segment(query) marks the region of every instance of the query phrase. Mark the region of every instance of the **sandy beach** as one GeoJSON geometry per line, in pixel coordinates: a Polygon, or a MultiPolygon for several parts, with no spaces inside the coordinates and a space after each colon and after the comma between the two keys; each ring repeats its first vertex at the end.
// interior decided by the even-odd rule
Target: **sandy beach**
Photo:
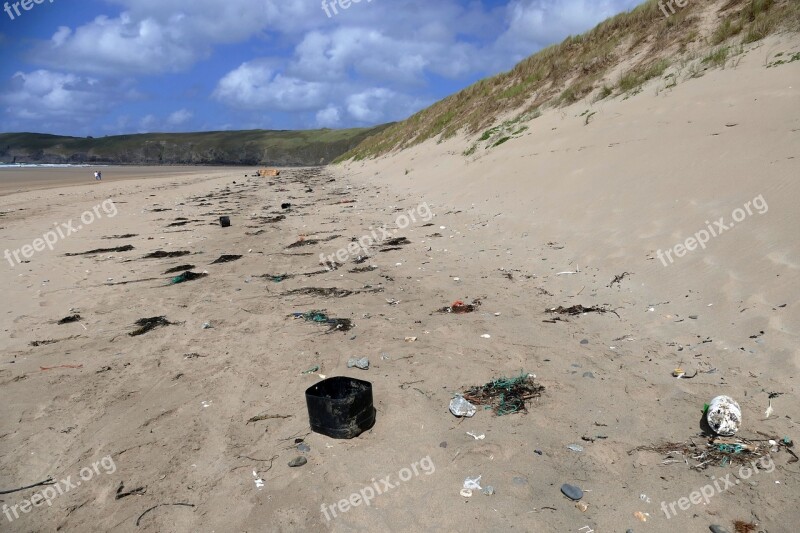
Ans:
{"type": "MultiPolygon", "coordinates": [[[[108,169],[101,184],[70,168],[1,179],[0,233],[6,254],[0,274],[8,303],[2,315],[0,489],[9,490],[53,479],[62,490],[35,507],[20,505],[52,484],[2,495],[4,531],[362,531],[703,532],[712,524],[756,523],[760,532],[791,533],[800,519],[800,464],[796,459],[800,405],[797,401],[800,266],[799,214],[800,84],[797,65],[767,71],[757,50],[733,70],[717,70],[667,91],[651,85],[634,98],[609,100],[589,123],[583,102],[535,118],[526,134],[491,151],[464,158],[464,138],[433,142],[375,160],[321,168],[285,169],[279,178],[253,178],[253,169],[108,169]],[[348,376],[371,381],[377,415],[375,426],[352,440],[335,440],[310,431],[304,391],[325,377],[348,376]],[[521,412],[499,415],[481,406],[472,418],[455,418],[447,408],[453,396],[475,386],[528,374],[545,390],[521,412]],[[741,436],[759,453],[733,452],[723,460],[703,456],[703,405],[723,393],[739,401],[742,412],[741,436]],[[354,323],[344,332],[292,316],[316,310],[354,323]],[[365,254],[348,252],[348,245],[370,234],[382,237],[365,254]],[[134,337],[137,320],[162,316],[169,323],[134,337]],[[458,301],[480,303],[472,314],[438,313],[458,301]],[[564,483],[582,488],[584,510],[561,493],[564,483]],[[481,489],[462,497],[465,478],[478,478],[481,489]],[[173,280],[185,270],[206,276],[177,285],[173,280]],[[349,358],[369,358],[370,369],[347,368],[349,358]],[[552,313],[553,308],[579,306],[588,312],[552,313]],[[219,216],[231,216],[231,227],[220,227],[219,216]],[[320,265],[333,255],[335,270],[320,265]],[[308,464],[288,467],[299,456],[308,464]],[[146,258],[157,251],[174,256],[146,258]]],[[[798,49],[797,38],[764,44],[798,49]]]]}

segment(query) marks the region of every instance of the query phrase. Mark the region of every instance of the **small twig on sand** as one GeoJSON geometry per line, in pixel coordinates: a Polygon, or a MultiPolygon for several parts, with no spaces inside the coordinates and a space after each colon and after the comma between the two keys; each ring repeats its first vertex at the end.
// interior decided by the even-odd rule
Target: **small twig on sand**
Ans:
{"type": "Polygon", "coordinates": [[[171,503],[159,504],[152,507],[146,510],[137,518],[136,525],[138,527],[142,518],[148,513],[153,510],[163,506],[180,506],[193,507],[191,508],[197,507],[193,504],[185,503],[180,502],[178,503],[171,503]]]}
{"type": "Polygon", "coordinates": [[[0,495],[9,494],[25,490],[32,488],[39,487],[37,486],[52,485],[56,482],[51,478],[46,479],[46,480],[30,485],[14,489],[0,491],[0,495]]]}

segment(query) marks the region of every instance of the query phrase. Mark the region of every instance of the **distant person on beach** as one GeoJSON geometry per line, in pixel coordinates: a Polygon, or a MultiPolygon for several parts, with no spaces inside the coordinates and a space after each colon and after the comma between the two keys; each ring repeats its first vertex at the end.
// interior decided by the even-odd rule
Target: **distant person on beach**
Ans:
{"type": "Polygon", "coordinates": [[[98,180],[102,180],[102,172],[100,171],[97,172],[98,180]]]}
{"type": "Polygon", "coordinates": [[[97,171],[94,172],[94,177],[96,181],[100,179],[100,173],[97,171]]]}

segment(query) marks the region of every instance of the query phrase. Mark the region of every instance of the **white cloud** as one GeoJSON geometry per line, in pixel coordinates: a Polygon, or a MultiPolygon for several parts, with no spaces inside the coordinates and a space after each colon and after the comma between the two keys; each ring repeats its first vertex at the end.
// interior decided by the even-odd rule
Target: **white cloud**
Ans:
{"type": "Polygon", "coordinates": [[[246,62],[227,74],[220,80],[213,94],[214,98],[228,105],[241,108],[277,111],[308,111],[317,109],[323,105],[325,97],[325,85],[315,82],[309,82],[276,72],[267,61],[246,62]]]}
{"type": "Polygon", "coordinates": [[[275,27],[279,32],[300,31],[309,26],[315,3],[298,0],[193,0],[109,0],[124,9],[117,17],[100,16],[76,28],[60,27],[49,40],[34,47],[33,58],[40,64],[82,72],[117,74],[152,74],[183,71],[210,55],[214,45],[241,42],[275,27]]]}
{"type": "Polygon", "coordinates": [[[340,111],[339,108],[333,105],[328,105],[328,107],[317,112],[316,117],[316,123],[318,127],[334,128],[340,125],[341,121],[340,111]]]}
{"type": "Polygon", "coordinates": [[[568,36],[583,33],[605,19],[639,4],[641,0],[511,0],[506,7],[506,30],[497,40],[494,46],[495,50],[515,63],[541,48],[560,41],[568,36]]]}
{"type": "Polygon", "coordinates": [[[194,117],[194,113],[186,109],[182,109],[172,113],[167,120],[167,124],[174,126],[178,126],[184,124],[194,117]]]}
{"type": "Polygon", "coordinates": [[[107,113],[122,99],[130,99],[135,93],[128,88],[126,82],[110,82],[89,77],[40,69],[32,72],[18,72],[13,75],[0,98],[0,102],[4,105],[5,115],[15,121],[15,124],[33,129],[60,129],[66,126],[85,126],[107,113]]]}

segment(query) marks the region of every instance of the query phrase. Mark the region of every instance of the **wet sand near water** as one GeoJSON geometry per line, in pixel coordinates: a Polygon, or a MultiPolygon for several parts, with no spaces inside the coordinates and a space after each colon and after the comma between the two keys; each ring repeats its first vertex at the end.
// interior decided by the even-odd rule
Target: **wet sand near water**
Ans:
{"type": "MultiPolygon", "coordinates": [[[[78,185],[89,185],[97,183],[94,177],[95,170],[102,172],[102,183],[136,179],[160,177],[175,177],[196,175],[206,167],[210,172],[227,171],[234,173],[239,167],[155,166],[88,166],[84,167],[28,167],[0,168],[0,196],[20,192],[78,185]]],[[[242,174],[253,171],[249,166],[241,168],[242,174]]]]}

